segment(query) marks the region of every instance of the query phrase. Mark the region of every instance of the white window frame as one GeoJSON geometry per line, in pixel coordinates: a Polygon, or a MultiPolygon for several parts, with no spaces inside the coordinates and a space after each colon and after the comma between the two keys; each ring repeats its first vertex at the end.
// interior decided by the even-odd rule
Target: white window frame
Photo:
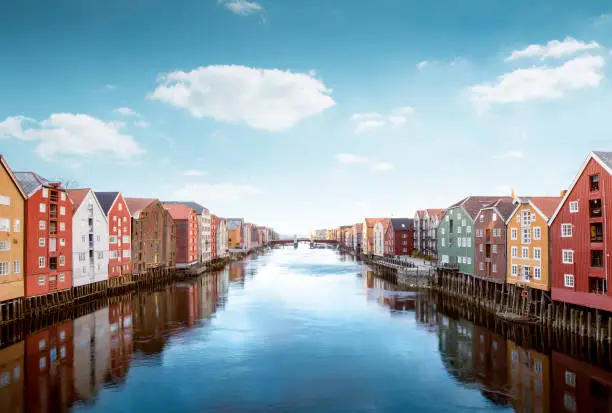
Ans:
{"type": "Polygon", "coordinates": [[[480,243],[482,244],[479,244],[479,252],[482,252],[480,253],[484,252],[484,244],[480,243]]]}
{"type": "Polygon", "coordinates": [[[492,272],[495,273],[497,272],[497,267],[495,263],[493,263],[492,266],[492,272]]]}
{"type": "Polygon", "coordinates": [[[42,275],[38,277],[38,286],[44,286],[45,284],[45,277],[46,276],[42,275]]]}
{"type": "Polygon", "coordinates": [[[469,224],[467,227],[466,225],[466,232],[467,234],[471,234],[472,230],[472,228],[469,224]]]}
{"type": "Polygon", "coordinates": [[[541,267],[537,266],[536,266],[533,267],[533,271],[534,279],[537,280],[541,280],[541,267]]]}
{"type": "Polygon", "coordinates": [[[573,201],[569,202],[569,212],[572,213],[578,213],[579,211],[579,206],[578,201],[573,201]]]}
{"type": "Polygon", "coordinates": [[[479,270],[483,271],[484,269],[484,264],[485,263],[481,262],[479,264],[479,270]]]}
{"type": "Polygon", "coordinates": [[[11,229],[10,223],[10,219],[8,218],[0,218],[0,232],[10,232],[10,227],[11,229]]]}
{"type": "Polygon", "coordinates": [[[46,228],[46,221],[44,220],[40,220],[39,223],[39,230],[45,230],[46,228]]]}
{"type": "Polygon", "coordinates": [[[563,249],[562,252],[562,263],[565,264],[573,264],[574,262],[574,251],[570,249],[563,249]]]}
{"type": "Polygon", "coordinates": [[[61,255],[59,257],[59,266],[65,266],[65,256],[61,255]]]}
{"type": "Polygon", "coordinates": [[[65,280],[65,272],[64,274],[63,272],[59,274],[59,280],[60,282],[64,282],[65,280]]]}
{"type": "Polygon", "coordinates": [[[491,252],[493,253],[497,253],[497,245],[495,244],[493,244],[491,248],[491,252]]]}
{"type": "Polygon", "coordinates": [[[566,223],[562,224],[561,225],[561,236],[564,238],[571,238],[573,235],[573,228],[572,224],[566,223]]]}
{"type": "Polygon", "coordinates": [[[539,260],[541,260],[541,248],[538,247],[534,247],[533,258],[539,260]]]}
{"type": "Polygon", "coordinates": [[[42,256],[39,256],[38,259],[38,268],[45,268],[46,266],[46,257],[42,256]]]}
{"type": "Polygon", "coordinates": [[[492,214],[492,222],[496,222],[497,218],[497,215],[494,211],[492,214]]]}
{"type": "Polygon", "coordinates": [[[20,266],[20,262],[19,260],[15,260],[14,262],[13,260],[13,274],[19,274],[21,273],[20,266]]]}
{"type": "Polygon", "coordinates": [[[0,276],[9,276],[10,274],[10,261],[2,261],[4,262],[0,262],[0,276]]]}
{"type": "Polygon", "coordinates": [[[66,214],[66,211],[64,206],[60,206],[60,215],[62,215],[62,216],[66,214]]]}
{"type": "Polygon", "coordinates": [[[564,277],[564,286],[567,288],[574,288],[575,284],[575,278],[573,274],[565,274],[564,277]]]}
{"type": "Polygon", "coordinates": [[[0,241],[0,251],[10,251],[10,241],[0,241]]]}
{"type": "Polygon", "coordinates": [[[46,245],[46,239],[44,237],[40,237],[39,240],[39,247],[45,247],[46,245]]]}
{"type": "Polygon", "coordinates": [[[524,259],[529,259],[529,248],[527,247],[522,247],[521,258],[524,259]]]}
{"type": "Polygon", "coordinates": [[[518,247],[514,246],[512,246],[511,249],[511,257],[514,258],[518,258],[518,247]]]}
{"type": "Polygon", "coordinates": [[[46,211],[46,204],[44,203],[40,203],[39,206],[39,212],[41,213],[45,213],[46,211]]]}
{"type": "Polygon", "coordinates": [[[472,264],[472,260],[471,257],[467,257],[467,264],[470,265],[472,264]]]}
{"type": "Polygon", "coordinates": [[[541,240],[541,227],[537,226],[533,228],[533,240],[541,240]]]}
{"type": "Polygon", "coordinates": [[[60,222],[59,225],[59,230],[61,231],[65,231],[65,224],[64,222],[60,222]]]}
{"type": "Polygon", "coordinates": [[[516,264],[512,264],[511,267],[511,275],[514,276],[518,276],[518,265],[516,264]]]}
{"type": "Polygon", "coordinates": [[[19,233],[20,231],[20,221],[19,219],[15,219],[14,222],[14,232],[19,233]]]}
{"type": "Polygon", "coordinates": [[[471,237],[466,237],[467,245],[468,248],[471,248],[472,244],[471,241],[471,237]]]}
{"type": "Polygon", "coordinates": [[[531,230],[528,228],[522,228],[521,233],[521,243],[524,244],[531,244],[531,230]]]}
{"type": "Polygon", "coordinates": [[[61,201],[65,201],[66,199],[66,193],[64,192],[60,192],[60,197],[61,201]]]}
{"type": "Polygon", "coordinates": [[[518,229],[516,228],[511,228],[511,240],[518,240],[518,229]]]}

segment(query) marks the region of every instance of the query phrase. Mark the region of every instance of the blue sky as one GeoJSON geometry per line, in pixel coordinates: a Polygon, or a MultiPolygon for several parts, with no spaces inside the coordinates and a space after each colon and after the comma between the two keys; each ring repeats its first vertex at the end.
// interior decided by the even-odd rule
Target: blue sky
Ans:
{"type": "Polygon", "coordinates": [[[602,1],[509,1],[309,0],[177,0],[23,1],[0,4],[0,149],[15,170],[34,170],[47,177],[69,180],[101,190],[119,190],[130,196],[198,200],[220,216],[244,216],[247,220],[289,233],[361,221],[364,216],[412,216],[416,209],[444,207],[469,194],[509,194],[510,188],[527,195],[554,195],[568,185],[590,150],[612,150],[611,126],[612,92],[608,77],[612,43],[612,6],[602,1]]]}

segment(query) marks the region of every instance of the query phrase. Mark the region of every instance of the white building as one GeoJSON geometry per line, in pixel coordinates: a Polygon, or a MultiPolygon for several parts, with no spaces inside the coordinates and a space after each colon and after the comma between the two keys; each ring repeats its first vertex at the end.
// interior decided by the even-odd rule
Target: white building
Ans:
{"type": "Polygon", "coordinates": [[[228,234],[227,227],[227,221],[221,217],[218,222],[216,233],[216,249],[218,258],[226,258],[229,254],[228,234]]]}
{"type": "Polygon", "coordinates": [[[108,280],[109,249],[108,222],[105,214],[95,195],[91,189],[75,189],[66,191],[73,204],[73,223],[72,227],[73,257],[73,288],[108,280]]]}
{"type": "Polygon", "coordinates": [[[384,256],[384,249],[385,225],[384,221],[379,221],[374,225],[373,230],[373,255],[380,256],[384,256]]]}

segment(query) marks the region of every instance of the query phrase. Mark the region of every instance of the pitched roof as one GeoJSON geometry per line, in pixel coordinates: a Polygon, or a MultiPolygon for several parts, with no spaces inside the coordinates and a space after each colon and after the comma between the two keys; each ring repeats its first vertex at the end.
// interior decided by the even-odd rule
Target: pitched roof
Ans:
{"type": "Polygon", "coordinates": [[[73,211],[73,215],[77,210],[91,189],[89,188],[83,188],[81,189],[70,189],[66,191],[68,196],[71,200],[74,206],[73,211]]]}
{"type": "Polygon", "coordinates": [[[519,199],[531,202],[536,208],[540,210],[547,220],[551,218],[562,199],[561,197],[519,197],[519,199]]]}
{"type": "Polygon", "coordinates": [[[26,199],[28,195],[27,194],[24,190],[19,181],[11,169],[7,162],[5,157],[0,154],[0,164],[3,166],[15,185],[20,193],[24,199],[26,199]]]}
{"type": "Polygon", "coordinates": [[[385,219],[386,218],[365,218],[365,222],[367,226],[372,226],[381,221],[385,219]]]}
{"type": "Polygon", "coordinates": [[[469,196],[448,208],[462,206],[467,213],[471,216],[472,220],[474,220],[481,208],[487,207],[499,200],[512,200],[512,197],[496,196],[469,196]]]}
{"type": "Polygon", "coordinates": [[[609,168],[612,169],[612,152],[596,151],[592,152],[609,168]]]}
{"type": "Polygon", "coordinates": [[[413,219],[405,218],[391,218],[390,221],[392,226],[394,230],[398,230],[402,231],[405,230],[409,230],[414,227],[413,226],[414,221],[413,219]]]}
{"type": "Polygon", "coordinates": [[[417,210],[416,212],[419,217],[420,218],[421,218],[425,215],[426,211],[427,210],[417,210]]]}
{"type": "Polygon", "coordinates": [[[125,197],[124,200],[127,206],[130,213],[134,218],[138,218],[139,213],[145,208],[152,203],[158,201],[158,199],[152,198],[129,198],[125,197]]]}
{"type": "MultiPolygon", "coordinates": [[[[103,210],[106,215],[108,214],[119,193],[120,192],[102,192],[96,191],[94,193],[103,210]]],[[[128,206],[128,209],[132,210],[128,206]]]]}
{"type": "Polygon", "coordinates": [[[242,218],[226,218],[226,221],[228,230],[232,230],[236,229],[240,227],[244,224],[244,219],[242,218]]]}
{"type": "Polygon", "coordinates": [[[363,224],[361,223],[356,223],[354,226],[355,229],[359,232],[363,231],[362,230],[363,224]]]}
{"type": "Polygon", "coordinates": [[[179,220],[188,219],[194,211],[195,212],[192,208],[184,204],[170,204],[164,203],[163,206],[170,214],[174,220],[179,220]]]}
{"type": "Polygon", "coordinates": [[[29,196],[31,195],[43,186],[48,186],[52,183],[40,175],[33,172],[14,172],[15,177],[16,177],[23,189],[25,193],[29,196]]]}
{"type": "Polygon", "coordinates": [[[189,207],[195,211],[197,215],[202,215],[203,211],[209,212],[207,211],[209,210],[205,207],[196,202],[190,201],[180,202],[182,201],[165,201],[161,202],[165,205],[168,204],[180,204],[185,205],[189,207]]]}
{"type": "Polygon", "coordinates": [[[444,214],[445,213],[445,209],[441,208],[436,208],[438,209],[428,209],[426,210],[428,215],[431,216],[437,216],[439,220],[444,214]]]}

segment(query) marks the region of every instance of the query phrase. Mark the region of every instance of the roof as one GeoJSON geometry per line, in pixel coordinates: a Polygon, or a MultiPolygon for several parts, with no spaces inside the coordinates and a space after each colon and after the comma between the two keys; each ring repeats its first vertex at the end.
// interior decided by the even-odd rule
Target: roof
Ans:
{"type": "Polygon", "coordinates": [[[544,215],[547,220],[553,215],[557,207],[563,198],[559,197],[518,197],[522,201],[528,201],[538,209],[544,215]]]}
{"type": "Polygon", "coordinates": [[[39,175],[33,172],[14,172],[15,177],[16,177],[24,191],[29,197],[31,195],[43,186],[50,186],[51,182],[39,175]]]}
{"type": "Polygon", "coordinates": [[[592,152],[609,168],[612,169],[612,152],[596,151],[592,152]]]}
{"type": "Polygon", "coordinates": [[[446,210],[442,208],[438,208],[436,209],[428,209],[426,210],[428,215],[431,216],[435,216],[439,219],[444,215],[445,211],[446,210]]]}
{"type": "Polygon", "coordinates": [[[421,218],[425,215],[426,211],[427,210],[417,210],[416,213],[417,214],[419,218],[421,218]]]}
{"type": "Polygon", "coordinates": [[[354,229],[355,229],[359,232],[363,231],[362,230],[363,224],[361,223],[357,223],[354,225],[354,229]]]}
{"type": "Polygon", "coordinates": [[[81,189],[71,189],[66,191],[68,196],[71,200],[74,206],[73,211],[75,214],[77,210],[91,189],[89,188],[83,188],[81,189]]]}
{"type": "Polygon", "coordinates": [[[129,198],[125,197],[124,200],[127,206],[130,213],[133,217],[138,218],[138,214],[145,208],[152,203],[158,201],[158,199],[152,198],[129,198]]]}
{"type": "Polygon", "coordinates": [[[405,218],[391,218],[390,221],[392,226],[394,230],[398,230],[402,231],[405,230],[409,230],[414,227],[413,226],[414,221],[413,219],[405,218]]]}
{"type": "Polygon", "coordinates": [[[503,222],[507,221],[514,211],[516,207],[513,199],[508,199],[504,197],[490,204],[486,207],[485,207],[480,210],[489,209],[495,209],[502,218],[503,222]]]}
{"type": "Polygon", "coordinates": [[[163,203],[163,207],[168,211],[174,220],[180,220],[189,219],[192,213],[196,213],[194,209],[184,204],[173,204],[163,203]]]}
{"type": "MultiPolygon", "coordinates": [[[[100,192],[96,191],[94,193],[104,212],[107,216],[119,193],[120,192],[100,192]]],[[[128,205],[128,209],[132,210],[128,205]]]]}
{"type": "Polygon", "coordinates": [[[5,157],[0,154],[0,163],[5,169],[24,199],[26,199],[28,195],[27,194],[24,190],[19,181],[9,166],[7,161],[5,157]]]}
{"type": "Polygon", "coordinates": [[[512,200],[512,197],[496,196],[469,196],[454,204],[449,207],[450,208],[461,206],[470,216],[474,220],[478,214],[481,209],[489,206],[499,200],[512,200]]]}
{"type": "Polygon", "coordinates": [[[386,218],[365,218],[365,222],[367,226],[371,226],[374,225],[379,222],[385,219],[386,218]]]}
{"type": "Polygon", "coordinates": [[[180,204],[185,205],[189,207],[195,211],[197,215],[202,215],[203,211],[209,212],[209,210],[205,207],[196,202],[190,201],[180,202],[182,201],[164,201],[162,202],[164,205],[169,204],[180,204]]]}
{"type": "Polygon", "coordinates": [[[237,229],[237,228],[242,226],[244,222],[244,219],[242,218],[226,218],[227,226],[228,230],[232,230],[237,229]]]}

